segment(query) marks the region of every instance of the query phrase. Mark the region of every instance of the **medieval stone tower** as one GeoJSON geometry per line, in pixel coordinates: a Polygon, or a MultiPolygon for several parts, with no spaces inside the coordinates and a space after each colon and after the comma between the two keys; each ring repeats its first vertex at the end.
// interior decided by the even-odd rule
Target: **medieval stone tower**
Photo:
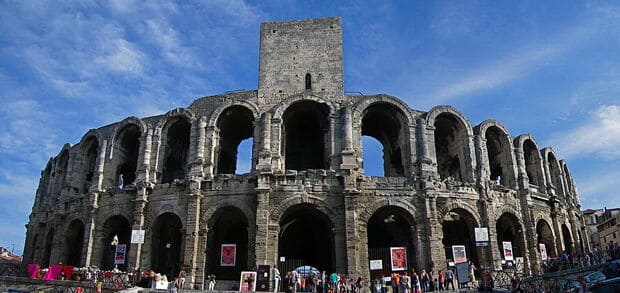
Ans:
{"type": "Polygon", "coordinates": [[[24,263],[57,263],[112,268],[116,246],[125,244],[128,253],[120,269],[151,269],[172,275],[185,268],[192,286],[202,288],[207,274],[216,274],[219,279],[238,280],[240,270],[252,270],[258,265],[278,266],[282,272],[307,264],[318,269],[370,276],[406,269],[443,269],[454,262],[453,246],[463,247],[467,258],[480,267],[500,266],[505,256],[502,243],[510,241],[515,259],[523,260],[526,270],[541,259],[541,246],[550,254],[587,249],[577,190],[566,164],[549,148],[540,149],[532,135],[522,134],[514,137],[496,120],[486,120],[474,126],[452,106],[437,106],[427,111],[414,110],[396,97],[385,95],[344,95],[342,29],[339,17],[261,24],[259,89],[200,98],[187,107],[174,109],[164,114],[147,118],[129,117],[116,123],[89,130],[77,145],[65,145],[43,170],[27,230],[24,263]],[[361,137],[373,137],[382,144],[384,176],[365,176],[361,137]],[[252,141],[251,172],[238,175],[238,147],[242,141],[252,141]],[[476,247],[475,228],[488,228],[489,246],[476,247]],[[144,241],[131,241],[132,231],[144,231],[144,241]],[[370,270],[370,261],[382,260],[379,268],[370,270]],[[120,240],[115,246],[110,242],[115,236],[120,240]]]}

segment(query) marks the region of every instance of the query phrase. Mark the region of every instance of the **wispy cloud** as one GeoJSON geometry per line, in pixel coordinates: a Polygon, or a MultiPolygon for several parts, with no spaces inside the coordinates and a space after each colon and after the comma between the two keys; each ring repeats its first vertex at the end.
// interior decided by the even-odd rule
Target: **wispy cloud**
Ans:
{"type": "Polygon", "coordinates": [[[588,120],[581,124],[576,128],[552,134],[549,144],[554,146],[557,150],[568,158],[582,157],[593,155],[610,160],[620,159],[620,121],[620,105],[605,105],[599,107],[595,112],[590,115],[588,120]]]}

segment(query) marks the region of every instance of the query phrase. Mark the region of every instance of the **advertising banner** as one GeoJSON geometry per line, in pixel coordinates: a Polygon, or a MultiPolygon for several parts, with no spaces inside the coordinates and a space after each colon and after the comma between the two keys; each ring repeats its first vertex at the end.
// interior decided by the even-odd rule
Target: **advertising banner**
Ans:
{"type": "Polygon", "coordinates": [[[452,247],[454,263],[457,264],[467,262],[466,250],[464,245],[453,245],[452,247]]]}
{"type": "Polygon", "coordinates": [[[400,271],[407,270],[407,261],[406,248],[404,247],[391,247],[390,249],[391,261],[391,267],[392,271],[400,271]]]}
{"type": "Polygon", "coordinates": [[[382,264],[382,260],[380,259],[378,260],[370,260],[370,270],[382,270],[383,268],[382,264]]]}
{"type": "Polygon", "coordinates": [[[503,243],[504,259],[507,261],[513,261],[514,259],[513,254],[512,243],[507,241],[505,241],[501,243],[503,243]]]}
{"type": "Polygon", "coordinates": [[[236,244],[222,244],[221,247],[221,261],[220,265],[223,266],[235,266],[236,264],[236,244]]]}
{"type": "Polygon", "coordinates": [[[242,271],[241,273],[239,287],[239,291],[242,292],[254,292],[256,289],[256,282],[257,272],[253,271],[242,271]]]}
{"type": "Polygon", "coordinates": [[[131,237],[131,244],[143,244],[144,242],[145,234],[145,230],[132,230],[131,237]]]}
{"type": "Polygon", "coordinates": [[[126,244],[119,244],[115,246],[117,247],[116,248],[114,260],[114,264],[123,264],[125,263],[126,255],[126,244]]]}
{"type": "Polygon", "coordinates": [[[544,243],[540,243],[539,246],[539,247],[540,252],[541,260],[545,261],[549,258],[548,257],[546,250],[546,245],[544,243]]]}

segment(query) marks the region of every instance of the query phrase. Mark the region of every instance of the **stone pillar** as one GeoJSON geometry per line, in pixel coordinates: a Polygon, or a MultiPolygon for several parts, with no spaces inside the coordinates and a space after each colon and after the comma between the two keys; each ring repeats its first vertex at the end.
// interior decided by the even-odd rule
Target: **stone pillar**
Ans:
{"type": "Polygon", "coordinates": [[[271,119],[271,130],[272,140],[277,143],[273,144],[272,161],[272,169],[277,170],[284,171],[285,166],[284,165],[284,150],[282,150],[283,144],[282,145],[283,140],[282,136],[284,135],[281,130],[282,126],[282,118],[276,117],[271,119]]]}
{"type": "Polygon", "coordinates": [[[197,253],[195,256],[196,261],[195,265],[196,271],[192,274],[194,279],[194,289],[203,290],[204,286],[205,278],[204,280],[206,261],[207,263],[207,256],[206,252],[207,248],[207,237],[209,229],[207,228],[202,228],[198,230],[197,245],[197,253]]]}
{"type": "Polygon", "coordinates": [[[199,234],[201,217],[200,212],[201,201],[203,196],[200,191],[200,181],[196,180],[189,181],[189,191],[187,209],[185,236],[184,263],[181,269],[185,269],[187,273],[187,288],[195,288],[197,277],[196,275],[197,271],[198,259],[202,253],[199,248],[200,246],[200,238],[199,234]]]}
{"type": "Polygon", "coordinates": [[[201,178],[204,176],[203,172],[203,168],[205,152],[206,126],[206,122],[204,118],[200,118],[195,125],[196,125],[195,134],[196,132],[195,147],[196,151],[195,153],[195,157],[191,166],[190,174],[190,178],[201,178]]]}
{"type": "MultiPolygon", "coordinates": [[[[148,202],[147,197],[147,191],[146,187],[142,186],[137,189],[136,199],[134,201],[133,221],[131,226],[132,230],[144,230],[144,220],[145,222],[144,211],[146,206],[148,202]]],[[[138,269],[139,268],[144,269],[146,268],[141,268],[141,254],[142,244],[138,243],[132,244],[127,242],[127,246],[129,247],[129,253],[127,265],[127,271],[138,269]]]]}
{"type": "Polygon", "coordinates": [[[427,226],[426,231],[428,243],[426,254],[430,256],[429,263],[430,270],[440,270],[445,271],[447,268],[447,260],[442,242],[443,240],[443,233],[441,221],[437,212],[436,194],[435,194],[434,190],[427,190],[425,201],[425,210],[427,226]]]}
{"type": "Polygon", "coordinates": [[[552,212],[551,214],[552,220],[552,224],[555,236],[555,248],[556,256],[558,256],[563,252],[564,248],[563,243],[564,243],[563,239],[563,235],[559,221],[557,212],[552,212]]]}
{"type": "Polygon", "coordinates": [[[104,140],[101,144],[96,163],[94,178],[92,180],[93,183],[91,184],[90,189],[91,191],[95,190],[96,191],[102,191],[103,189],[104,171],[106,154],[108,141],[104,140]]]}
{"type": "Polygon", "coordinates": [[[521,190],[529,190],[529,180],[527,175],[525,161],[525,157],[523,151],[523,149],[519,146],[514,149],[515,155],[516,153],[517,173],[517,188],[521,190]]]}
{"type": "Polygon", "coordinates": [[[358,245],[359,241],[357,227],[356,229],[357,224],[366,224],[364,223],[357,223],[355,204],[357,193],[345,192],[344,198],[345,220],[345,231],[343,231],[345,235],[346,247],[347,273],[357,275],[361,273],[358,263],[358,255],[357,251],[361,248],[358,245]]]}
{"type": "Polygon", "coordinates": [[[261,134],[262,138],[262,142],[261,149],[259,152],[259,159],[257,169],[262,170],[270,171],[272,169],[271,160],[271,118],[272,116],[270,112],[265,112],[263,115],[263,119],[262,132],[261,134]]]}
{"type": "MultiPolygon", "coordinates": [[[[82,255],[81,262],[84,266],[88,266],[95,265],[93,262],[93,257],[94,241],[101,240],[96,238],[94,234],[96,230],[96,220],[98,208],[97,204],[95,200],[91,207],[88,208],[89,212],[88,219],[85,225],[84,237],[83,242],[83,251],[82,255]]],[[[98,198],[98,192],[91,192],[91,198],[96,199],[98,198]]]]}
{"type": "Polygon", "coordinates": [[[545,177],[546,182],[547,192],[549,195],[556,195],[556,192],[554,187],[553,182],[551,178],[549,165],[547,161],[543,159],[542,161],[545,177]]]}
{"type": "Polygon", "coordinates": [[[203,170],[205,178],[212,178],[215,173],[215,162],[217,159],[217,155],[216,151],[218,146],[219,140],[219,130],[214,126],[208,126],[206,129],[206,142],[208,143],[206,155],[204,159],[204,168],[203,170]]]}
{"type": "Polygon", "coordinates": [[[256,198],[257,202],[256,215],[256,224],[255,247],[256,266],[261,265],[274,265],[273,259],[268,252],[270,242],[269,241],[269,208],[270,188],[256,188],[256,198]]]}
{"type": "Polygon", "coordinates": [[[341,161],[340,169],[344,169],[349,170],[357,168],[357,159],[355,156],[355,150],[353,149],[353,145],[352,114],[349,106],[343,108],[344,113],[341,117],[342,134],[343,140],[341,152],[341,161]]]}
{"type": "Polygon", "coordinates": [[[486,141],[481,134],[474,137],[475,155],[478,159],[478,163],[476,169],[476,180],[481,186],[486,184],[490,179],[490,163],[488,157],[488,151],[486,145],[486,141]]]}

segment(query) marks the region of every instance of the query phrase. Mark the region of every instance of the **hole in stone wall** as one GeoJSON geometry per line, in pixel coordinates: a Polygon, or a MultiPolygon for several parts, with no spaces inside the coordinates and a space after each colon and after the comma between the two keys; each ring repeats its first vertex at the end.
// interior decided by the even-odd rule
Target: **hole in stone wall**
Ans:
{"type": "Polygon", "coordinates": [[[548,156],[549,171],[550,171],[551,178],[553,185],[555,188],[556,194],[560,195],[564,195],[562,183],[561,178],[561,174],[558,161],[552,153],[549,153],[548,156]]]}
{"type": "Polygon", "coordinates": [[[530,184],[538,186],[541,186],[542,184],[541,164],[539,152],[535,145],[532,141],[528,139],[523,144],[524,159],[526,166],[526,171],[530,184]]]}
{"type": "MultiPolygon", "coordinates": [[[[373,138],[381,144],[382,148],[382,155],[374,154],[374,158],[381,158],[377,161],[383,163],[383,173],[379,176],[404,176],[404,170],[402,156],[402,152],[406,145],[403,125],[406,120],[401,111],[392,105],[384,103],[377,103],[368,107],[364,112],[362,120],[362,137],[367,136],[373,138]]],[[[364,156],[370,150],[363,148],[364,156]]],[[[364,168],[366,168],[366,160],[365,164],[364,168]]]]}
{"type": "Polygon", "coordinates": [[[283,114],[284,128],[284,135],[283,147],[285,154],[285,165],[287,170],[323,169],[327,169],[327,160],[325,155],[326,137],[329,131],[329,120],[328,122],[329,109],[327,105],[318,103],[313,101],[303,101],[292,104],[283,114]]]}
{"type": "Polygon", "coordinates": [[[309,73],[305,75],[305,89],[307,90],[311,90],[312,88],[312,78],[310,74],[309,73]]]}
{"type": "Polygon", "coordinates": [[[463,154],[465,150],[465,145],[468,141],[467,133],[465,127],[460,120],[450,113],[443,113],[438,115],[434,123],[435,127],[434,136],[435,134],[435,147],[437,163],[437,168],[441,179],[453,178],[454,180],[464,182],[467,178],[461,165],[464,161],[463,154]]]}
{"type": "Polygon", "coordinates": [[[504,186],[511,186],[514,178],[514,173],[511,169],[511,155],[510,142],[505,133],[499,128],[495,126],[487,128],[485,135],[487,149],[489,164],[489,179],[492,181],[499,181],[500,184],[504,186]]]}
{"type": "Polygon", "coordinates": [[[373,137],[364,135],[366,136],[362,136],[363,161],[364,175],[369,176],[385,176],[384,166],[383,161],[383,152],[384,152],[382,144],[378,140],[373,137]]]}
{"type": "Polygon", "coordinates": [[[179,119],[171,124],[165,131],[165,140],[163,141],[164,155],[162,173],[162,183],[168,183],[172,182],[176,179],[184,179],[187,173],[187,158],[189,150],[190,140],[190,133],[191,125],[186,119],[179,119]]]}
{"type": "MultiPolygon", "coordinates": [[[[217,124],[219,131],[219,145],[217,167],[217,174],[238,174],[240,170],[236,170],[239,162],[247,165],[247,162],[251,162],[252,152],[250,149],[250,160],[246,161],[247,157],[239,158],[239,148],[242,141],[249,139],[253,137],[253,124],[254,118],[252,112],[245,107],[236,105],[228,108],[220,114],[217,124]]],[[[247,142],[243,147],[243,154],[247,156],[247,142]]],[[[251,167],[251,163],[248,165],[251,167]]]]}
{"type": "Polygon", "coordinates": [[[133,124],[130,124],[123,129],[118,136],[115,143],[114,160],[116,163],[116,170],[114,178],[112,180],[116,186],[119,182],[120,175],[123,175],[123,181],[124,185],[131,184],[135,181],[136,177],[137,164],[140,148],[140,140],[141,132],[138,126],[133,124]]]}

